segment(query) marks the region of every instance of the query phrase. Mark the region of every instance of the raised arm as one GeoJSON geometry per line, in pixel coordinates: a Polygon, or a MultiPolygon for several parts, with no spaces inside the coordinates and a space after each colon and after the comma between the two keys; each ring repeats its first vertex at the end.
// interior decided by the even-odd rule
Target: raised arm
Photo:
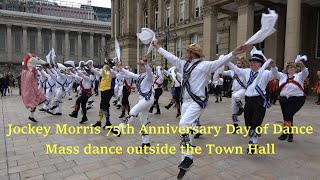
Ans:
{"type": "Polygon", "coordinates": [[[81,71],[77,71],[77,75],[82,78],[88,81],[90,81],[90,78],[82,73],[81,71]]]}
{"type": "Polygon", "coordinates": [[[93,68],[92,68],[89,70],[93,73],[95,74],[93,75],[100,76],[101,76],[102,73],[101,73],[93,68]]]}
{"type": "Polygon", "coordinates": [[[134,78],[132,79],[136,80],[140,77],[139,76],[138,74],[135,74],[123,68],[119,71],[123,73],[131,78],[134,78]]]}
{"type": "Polygon", "coordinates": [[[82,78],[75,74],[71,72],[69,72],[70,75],[78,81],[78,82],[82,80],[82,78]]]}
{"type": "Polygon", "coordinates": [[[234,73],[238,75],[239,76],[245,77],[245,74],[246,70],[242,68],[237,67],[237,66],[230,62],[228,62],[227,65],[230,69],[234,71],[234,73]]]}
{"type": "Polygon", "coordinates": [[[153,45],[163,57],[169,61],[172,65],[177,67],[178,69],[182,69],[186,61],[182,60],[176,56],[162,48],[158,45],[158,41],[156,40],[155,39],[152,43],[153,45]]]}
{"type": "Polygon", "coordinates": [[[147,78],[152,79],[153,79],[153,74],[151,66],[149,64],[145,64],[147,74],[147,78]]]}
{"type": "Polygon", "coordinates": [[[307,77],[309,74],[308,68],[306,68],[302,61],[298,62],[297,65],[301,68],[301,72],[298,73],[299,78],[304,81],[307,77]]]}
{"type": "Polygon", "coordinates": [[[56,79],[56,75],[53,73],[52,68],[51,69],[47,69],[46,71],[49,75],[51,78],[56,79]]]}

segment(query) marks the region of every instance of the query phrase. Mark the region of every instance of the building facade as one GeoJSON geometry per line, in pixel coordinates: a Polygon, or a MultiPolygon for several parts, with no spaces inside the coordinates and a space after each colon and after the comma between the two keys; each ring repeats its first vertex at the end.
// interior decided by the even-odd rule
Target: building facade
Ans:
{"type": "MultiPolygon", "coordinates": [[[[185,53],[186,46],[192,43],[199,43],[203,48],[207,60],[214,60],[218,55],[228,53],[237,46],[245,43],[254,33],[260,29],[260,22],[262,13],[267,13],[268,8],[275,10],[280,16],[275,27],[277,31],[261,43],[254,45],[259,49],[263,50],[267,57],[276,59],[278,67],[283,68],[288,61],[293,61],[299,53],[307,55],[309,59],[306,63],[310,71],[309,79],[313,82],[316,77],[316,71],[320,70],[320,47],[319,38],[320,28],[319,23],[320,1],[314,0],[139,0],[135,1],[125,0],[112,0],[112,16],[111,47],[113,42],[114,36],[116,36],[120,44],[122,53],[122,59],[124,63],[132,66],[136,66],[136,60],[144,54],[148,47],[142,45],[137,41],[136,34],[143,27],[148,27],[154,30],[163,47],[178,56],[183,57],[185,53]]],[[[166,66],[166,61],[155,52],[149,57],[153,59],[152,64],[166,66]]],[[[249,52],[243,56],[249,57],[249,52]]],[[[168,63],[167,67],[172,66],[168,63]]]]}
{"type": "Polygon", "coordinates": [[[60,17],[53,15],[46,15],[34,13],[0,9],[0,69],[1,73],[6,73],[8,70],[17,73],[21,70],[21,63],[28,52],[38,55],[41,58],[45,60],[45,57],[53,47],[56,53],[56,62],[62,63],[67,60],[73,60],[77,63],[81,60],[85,60],[92,59],[96,65],[102,65],[108,51],[105,43],[110,39],[111,27],[111,23],[107,22],[88,19],[60,17]]]}

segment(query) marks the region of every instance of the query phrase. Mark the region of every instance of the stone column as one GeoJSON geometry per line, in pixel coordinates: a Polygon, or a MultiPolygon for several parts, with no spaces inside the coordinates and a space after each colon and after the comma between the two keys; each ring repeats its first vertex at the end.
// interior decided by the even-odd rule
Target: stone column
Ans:
{"type": "Polygon", "coordinates": [[[41,56],[42,54],[42,27],[37,27],[37,47],[38,51],[37,49],[38,56],[41,56]]]}
{"type": "Polygon", "coordinates": [[[93,37],[94,33],[91,32],[90,35],[90,49],[89,47],[90,53],[90,59],[93,60],[94,56],[94,41],[93,37]]]}
{"type": "Polygon", "coordinates": [[[114,23],[115,23],[114,19],[115,9],[114,10],[115,3],[114,5],[115,1],[113,0],[111,0],[111,37],[113,40],[114,36],[114,23]]]}
{"type": "Polygon", "coordinates": [[[231,51],[237,47],[237,21],[238,17],[237,16],[233,16],[235,17],[232,17],[228,20],[230,20],[230,42],[229,47],[230,51],[231,51]]]}
{"type": "Polygon", "coordinates": [[[23,48],[22,53],[24,54],[28,52],[27,45],[27,27],[26,26],[22,26],[23,32],[23,48]]]}
{"type": "MultiPolygon", "coordinates": [[[[254,17],[254,1],[252,0],[235,0],[235,2],[239,5],[238,9],[238,13],[237,36],[237,46],[242,45],[253,35],[254,17]]],[[[250,53],[252,46],[247,46],[248,50],[246,55],[246,59],[250,57],[250,53]]]]}
{"type": "MultiPolygon", "coordinates": [[[[101,49],[104,50],[105,48],[105,34],[101,34],[101,49]]],[[[104,62],[105,58],[105,51],[101,51],[101,62],[104,62]]]]}
{"type": "Polygon", "coordinates": [[[286,29],[285,50],[285,60],[284,64],[285,64],[290,61],[294,61],[297,55],[300,51],[300,26],[301,6],[301,0],[289,0],[287,4],[287,10],[286,25],[286,29]]]}
{"type": "Polygon", "coordinates": [[[7,61],[10,61],[8,62],[12,61],[12,26],[11,24],[7,24],[7,59],[8,57],[7,61]]]}
{"type": "Polygon", "coordinates": [[[64,44],[65,48],[64,46],[65,52],[65,60],[68,60],[69,58],[70,51],[69,36],[69,31],[67,30],[65,30],[65,43],[64,44]]]}
{"type": "Polygon", "coordinates": [[[77,45],[78,49],[77,47],[78,60],[80,61],[82,56],[82,44],[81,33],[83,32],[78,31],[78,41],[77,39],[78,47],[77,45]]]}
{"type": "Polygon", "coordinates": [[[56,52],[56,40],[55,32],[56,30],[55,29],[51,29],[52,31],[52,48],[54,48],[56,52]]]}
{"type": "Polygon", "coordinates": [[[203,10],[203,40],[204,38],[203,45],[203,52],[206,57],[206,59],[210,60],[214,60],[216,57],[216,51],[217,31],[217,11],[216,7],[212,6],[206,6],[203,10]]]}

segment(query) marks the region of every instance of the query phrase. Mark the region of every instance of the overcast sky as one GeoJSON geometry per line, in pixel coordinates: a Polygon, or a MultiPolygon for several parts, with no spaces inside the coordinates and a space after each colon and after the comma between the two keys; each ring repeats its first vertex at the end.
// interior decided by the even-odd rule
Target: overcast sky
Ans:
{"type": "MultiPolygon", "coordinates": [[[[106,7],[110,8],[111,6],[111,0],[91,0],[91,5],[93,6],[106,7]]],[[[61,2],[63,1],[72,2],[84,4],[87,4],[87,0],[61,0],[61,2]]],[[[60,1],[59,0],[55,0],[55,1],[56,2],[60,1]]],[[[54,1],[54,0],[50,0],[50,1],[54,1]]]]}

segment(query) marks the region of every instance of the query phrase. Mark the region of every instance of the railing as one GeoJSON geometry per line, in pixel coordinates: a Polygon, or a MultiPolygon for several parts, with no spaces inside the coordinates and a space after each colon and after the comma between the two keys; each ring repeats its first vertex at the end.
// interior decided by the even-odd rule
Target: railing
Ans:
{"type": "MultiPolygon", "coordinates": [[[[0,9],[32,13],[45,15],[62,17],[71,18],[91,20],[103,20],[103,18],[99,18],[95,12],[92,6],[78,3],[65,1],[61,0],[54,0],[50,1],[48,0],[5,0],[1,2],[0,3],[0,9]]],[[[104,20],[105,22],[105,17],[104,20]]]]}

